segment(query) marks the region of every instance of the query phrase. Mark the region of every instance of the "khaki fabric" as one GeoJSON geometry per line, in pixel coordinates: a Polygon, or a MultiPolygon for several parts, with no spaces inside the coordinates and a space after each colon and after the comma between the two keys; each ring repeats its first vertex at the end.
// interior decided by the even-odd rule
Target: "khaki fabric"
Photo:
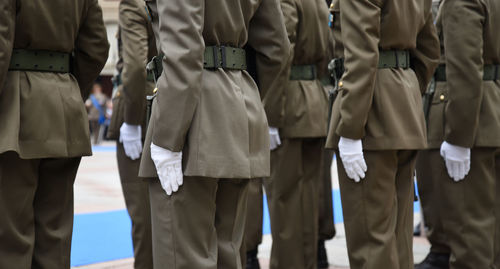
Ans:
{"type": "MultiPolygon", "coordinates": [[[[286,27],[291,46],[291,55],[292,60],[289,64],[289,68],[294,65],[316,65],[317,69],[321,69],[327,57],[331,42],[331,38],[327,23],[328,19],[328,9],[323,0],[281,0],[281,8],[283,12],[286,27]]],[[[318,78],[315,80],[288,80],[286,87],[285,122],[280,131],[280,135],[285,138],[308,137],[322,137],[326,136],[328,101],[327,93],[318,78]]]]}
{"type": "Polygon", "coordinates": [[[347,177],[341,159],[337,159],[341,195],[348,252],[351,269],[379,268],[396,269],[413,269],[413,208],[414,188],[413,179],[416,155],[416,151],[391,151],[365,151],[364,155],[368,168],[365,178],[358,183],[347,177]]]}
{"type": "Polygon", "coordinates": [[[334,152],[329,150],[326,150],[323,155],[321,166],[321,172],[318,182],[317,180],[318,186],[317,188],[318,192],[318,237],[319,240],[328,240],[333,238],[336,233],[334,221],[333,200],[332,193],[332,189],[331,166],[332,165],[334,152]]]}
{"type": "Polygon", "coordinates": [[[271,153],[271,177],[264,180],[269,209],[273,242],[271,254],[270,268],[305,269],[316,269],[318,233],[318,181],[320,181],[321,169],[318,165],[322,162],[324,151],[324,139],[318,138],[282,139],[282,145],[271,153]]]}
{"type": "Polygon", "coordinates": [[[147,0],[147,4],[152,11],[153,26],[160,51],[166,53],[163,62],[163,71],[158,83],[158,94],[154,104],[141,166],[141,176],[151,177],[156,176],[155,167],[150,157],[149,146],[152,141],[156,145],[176,152],[183,151],[184,163],[184,174],[190,176],[203,176],[217,178],[256,178],[269,176],[269,146],[268,125],[279,127],[283,126],[284,116],[285,87],[289,74],[286,66],[289,55],[289,44],[278,0],[256,1],[251,0],[237,1],[230,0],[210,2],[189,0],[179,0],[161,1],[147,0]],[[205,46],[223,45],[241,48],[248,45],[255,49],[260,94],[254,81],[246,71],[217,69],[216,70],[203,69],[203,56],[205,46]]]}
{"type": "Polygon", "coordinates": [[[442,30],[446,67],[447,85],[450,90],[445,112],[445,140],[452,144],[470,148],[474,146],[487,147],[496,147],[500,146],[500,88],[500,81],[483,81],[483,65],[500,64],[500,37],[498,33],[498,25],[500,25],[500,2],[495,0],[446,0],[442,3],[436,26],[442,30]]]}
{"type": "Polygon", "coordinates": [[[497,225],[498,209],[494,209],[498,199],[497,195],[500,176],[497,172],[500,165],[500,148],[473,148],[471,152],[471,170],[464,180],[455,183],[451,178],[441,178],[440,182],[442,191],[440,204],[445,235],[448,240],[451,250],[450,269],[492,268],[495,256],[495,240],[497,225]]]}
{"type": "Polygon", "coordinates": [[[430,251],[436,253],[449,254],[450,250],[443,225],[443,214],[442,210],[446,210],[446,208],[442,208],[441,204],[443,190],[441,186],[442,180],[449,179],[448,173],[443,159],[440,154],[439,149],[428,150],[420,151],[417,156],[416,167],[416,171],[418,186],[418,191],[424,219],[424,224],[428,229],[426,232],[427,238],[431,245],[430,251]]]}
{"type": "Polygon", "coordinates": [[[153,269],[153,263],[152,240],[151,215],[151,209],[149,199],[149,182],[145,179],[138,177],[140,160],[132,160],[126,156],[122,143],[117,143],[117,161],[121,184],[127,210],[132,222],[132,238],[134,250],[134,269],[153,269]]]}
{"type": "Polygon", "coordinates": [[[154,269],[166,268],[171,269],[241,269],[240,247],[243,241],[246,212],[246,205],[248,180],[184,177],[184,183],[177,193],[167,196],[161,186],[160,181],[156,178],[150,180],[150,195],[152,211],[153,243],[154,269]]]}
{"type": "Polygon", "coordinates": [[[0,222],[0,268],[5,269],[70,269],[70,260],[71,240],[73,228],[73,185],[81,158],[34,159],[30,160],[21,159],[17,153],[11,151],[0,154],[0,214],[3,218],[0,222]]]}
{"type": "Polygon", "coordinates": [[[15,151],[24,159],[73,157],[87,155],[91,155],[87,114],[83,102],[87,97],[93,82],[100,72],[106,61],[109,47],[101,10],[96,0],[86,0],[68,1],[62,0],[46,1],[16,0],[14,1],[3,1],[0,5],[0,122],[0,152],[15,151]],[[23,71],[8,71],[12,49],[47,50],[68,53],[74,52],[70,73],[27,72],[23,71]]]}
{"type": "Polygon", "coordinates": [[[256,250],[262,241],[263,231],[262,232],[263,222],[263,183],[262,179],[253,179],[248,184],[248,193],[247,204],[246,213],[247,211],[245,230],[244,244],[245,251],[249,251],[256,250]]]}
{"type": "Polygon", "coordinates": [[[366,1],[338,1],[340,13],[341,33],[342,40],[348,40],[344,45],[346,71],[343,76],[339,94],[334,104],[327,145],[328,148],[336,148],[339,136],[363,140],[363,148],[367,150],[406,149],[423,149],[426,145],[425,123],[422,108],[421,94],[425,91],[439,59],[439,44],[431,14],[431,0],[370,0],[366,1]],[[391,50],[410,50],[411,69],[378,69],[379,50],[391,50]]]}
{"type": "Polygon", "coordinates": [[[157,53],[155,41],[151,23],[148,18],[143,0],[121,0],[119,7],[119,27],[117,35],[118,41],[118,48],[119,64],[117,66],[117,70],[120,75],[121,83],[113,97],[113,112],[108,133],[108,138],[119,139],[119,129],[124,122],[133,125],[142,125],[144,134],[146,130],[146,95],[152,95],[155,84],[146,80],[146,65],[157,53]]]}

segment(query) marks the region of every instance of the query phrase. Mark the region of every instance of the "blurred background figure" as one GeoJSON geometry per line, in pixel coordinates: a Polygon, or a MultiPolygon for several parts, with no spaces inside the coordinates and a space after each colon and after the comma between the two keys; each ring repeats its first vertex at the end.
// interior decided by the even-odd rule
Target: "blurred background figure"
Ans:
{"type": "Polygon", "coordinates": [[[104,94],[102,90],[102,85],[98,82],[94,82],[91,93],[89,97],[85,103],[87,109],[90,126],[91,135],[93,144],[99,144],[104,136],[105,129],[104,126],[106,122],[107,107],[108,97],[104,94]]]}

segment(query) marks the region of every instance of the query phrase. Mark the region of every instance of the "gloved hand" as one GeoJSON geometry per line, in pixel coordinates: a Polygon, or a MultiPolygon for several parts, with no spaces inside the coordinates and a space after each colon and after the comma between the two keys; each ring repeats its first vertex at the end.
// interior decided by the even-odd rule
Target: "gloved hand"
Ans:
{"type": "Polygon", "coordinates": [[[130,125],[124,122],[120,128],[120,133],[119,142],[123,143],[124,150],[126,155],[133,160],[139,159],[142,151],[142,142],[141,138],[142,134],[142,130],[140,125],[130,125]]]}
{"type": "Polygon", "coordinates": [[[356,182],[358,182],[365,177],[365,173],[367,170],[367,166],[364,157],[362,149],[362,144],[361,140],[354,140],[342,137],[341,137],[338,145],[339,149],[340,157],[343,163],[346,172],[349,178],[353,179],[356,182]]]}
{"type": "Polygon", "coordinates": [[[165,190],[166,194],[170,196],[173,192],[177,192],[179,188],[183,183],[182,160],[182,152],[174,152],[155,145],[151,142],[151,157],[156,167],[159,178],[163,189],[165,190]]]}
{"type": "Polygon", "coordinates": [[[446,141],[441,144],[440,153],[443,158],[444,158],[448,172],[449,176],[456,182],[463,180],[470,170],[470,165],[471,153],[470,148],[467,148],[450,144],[446,141]]]}
{"type": "Polygon", "coordinates": [[[279,134],[278,128],[273,127],[269,127],[270,143],[270,150],[273,150],[277,148],[277,147],[281,145],[281,142],[279,134]]]}

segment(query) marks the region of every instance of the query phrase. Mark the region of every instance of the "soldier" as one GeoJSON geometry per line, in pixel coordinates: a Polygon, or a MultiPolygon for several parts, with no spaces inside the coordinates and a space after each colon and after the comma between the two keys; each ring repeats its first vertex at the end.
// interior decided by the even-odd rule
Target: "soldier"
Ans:
{"type": "MultiPolygon", "coordinates": [[[[445,269],[449,268],[450,249],[447,242],[443,229],[443,213],[440,205],[442,197],[441,181],[449,178],[440,156],[439,149],[443,141],[444,132],[442,132],[443,117],[445,104],[445,100],[440,100],[441,96],[447,96],[446,82],[440,79],[439,69],[425,95],[424,102],[425,113],[427,121],[427,135],[428,147],[417,154],[416,169],[419,195],[426,229],[426,236],[431,245],[430,251],[426,258],[419,264],[414,267],[417,269],[445,269]]],[[[441,1],[433,0],[433,17],[437,16],[437,9],[441,1]]],[[[443,46],[442,25],[437,25],[438,35],[443,46]]],[[[444,60],[443,49],[441,56],[440,63],[444,65],[444,60]]]]}
{"type": "Polygon", "coordinates": [[[117,68],[118,74],[115,79],[119,86],[113,98],[114,111],[108,132],[108,137],[117,140],[117,160],[122,188],[128,212],[132,221],[132,236],[134,247],[134,268],[138,269],[145,268],[153,268],[151,224],[151,217],[149,199],[149,183],[144,179],[138,177],[143,137],[145,133],[146,109],[146,95],[152,95],[154,87],[153,77],[147,76],[145,66],[150,59],[157,54],[153,31],[145,9],[145,3],[141,0],[122,0],[119,5],[119,18],[118,41],[119,62],[117,68]]]}
{"type": "Polygon", "coordinates": [[[58,0],[50,1],[10,0],[0,2],[0,124],[0,203],[0,268],[26,269],[31,268],[70,268],[70,254],[73,223],[73,185],[81,157],[91,155],[88,121],[84,104],[94,81],[105,64],[109,48],[101,10],[96,0],[80,0],[72,1],[58,0]]]}
{"type": "Polygon", "coordinates": [[[318,185],[321,178],[326,131],[328,102],[327,94],[318,77],[318,70],[325,61],[330,39],[328,25],[328,11],[323,0],[306,1],[302,0],[282,0],[281,5],[291,46],[290,76],[286,86],[286,103],[284,111],[284,124],[280,126],[270,125],[271,147],[271,178],[264,180],[269,207],[273,244],[271,254],[270,268],[307,269],[317,267],[318,224],[318,185]]]}
{"type": "Polygon", "coordinates": [[[455,269],[482,268],[496,268],[500,266],[498,258],[499,230],[498,200],[500,199],[500,81],[500,37],[497,32],[500,21],[500,2],[496,0],[445,0],[441,5],[437,23],[443,39],[444,65],[439,66],[435,76],[437,82],[443,82],[435,90],[429,120],[429,140],[435,143],[433,148],[424,154],[432,155],[433,161],[427,169],[437,175],[435,179],[440,198],[438,203],[444,237],[451,251],[449,268],[455,269]],[[439,160],[438,153],[444,158],[439,160]]]}
{"type": "Polygon", "coordinates": [[[241,268],[241,258],[239,252],[242,244],[246,212],[247,186],[249,179],[269,176],[270,169],[268,125],[281,127],[283,120],[281,112],[284,108],[284,87],[288,73],[285,66],[289,51],[289,45],[278,0],[258,1],[242,0],[206,1],[183,0],[147,1],[153,22],[158,48],[163,55],[162,60],[163,71],[157,83],[158,89],[146,138],[140,171],[141,176],[150,177],[150,194],[152,210],[154,268],[220,268],[241,268]],[[255,49],[262,101],[255,83],[246,71],[246,57],[243,48],[247,43],[255,49]]]}
{"type": "Polygon", "coordinates": [[[425,124],[421,98],[438,62],[439,47],[431,12],[431,0],[354,0],[350,1],[339,1],[341,32],[344,47],[345,57],[344,61],[345,71],[338,85],[338,96],[334,103],[327,144],[328,148],[338,148],[337,161],[349,259],[352,269],[368,268],[413,269],[412,240],[413,200],[414,196],[413,179],[416,151],[426,146],[425,124]]]}

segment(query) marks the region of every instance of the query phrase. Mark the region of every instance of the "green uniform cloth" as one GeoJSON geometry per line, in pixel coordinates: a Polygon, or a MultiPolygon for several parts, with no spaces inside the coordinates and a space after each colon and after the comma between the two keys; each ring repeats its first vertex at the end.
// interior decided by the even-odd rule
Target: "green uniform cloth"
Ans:
{"type": "Polygon", "coordinates": [[[417,156],[416,169],[419,196],[424,220],[425,227],[428,228],[426,235],[431,245],[430,251],[432,252],[444,254],[450,254],[450,250],[443,228],[443,209],[440,205],[442,199],[443,191],[441,184],[442,180],[449,179],[448,173],[443,160],[438,149],[433,149],[429,150],[420,151],[417,156]]]}
{"type": "Polygon", "coordinates": [[[150,196],[152,213],[154,269],[191,269],[195,268],[212,269],[241,269],[240,247],[243,241],[246,214],[245,211],[249,181],[242,179],[221,179],[194,177],[185,177],[184,182],[179,191],[171,196],[167,196],[161,186],[160,181],[156,178],[150,180],[150,196]]]}
{"type": "Polygon", "coordinates": [[[248,187],[247,211],[245,230],[245,251],[249,251],[256,250],[262,241],[263,231],[262,232],[263,222],[263,183],[262,179],[254,179],[249,182],[248,187]]]}
{"type": "Polygon", "coordinates": [[[498,236],[498,197],[500,182],[500,176],[498,172],[500,165],[500,148],[473,148],[471,152],[471,170],[464,180],[456,182],[450,178],[441,178],[440,182],[442,191],[440,203],[444,232],[451,250],[450,268],[454,269],[493,268],[494,260],[499,253],[495,253],[495,247],[498,248],[498,241],[494,241],[498,236]]]}
{"type": "Polygon", "coordinates": [[[366,268],[408,269],[413,268],[413,207],[414,189],[413,178],[415,165],[416,151],[406,150],[399,151],[391,150],[384,151],[364,151],[365,160],[368,167],[365,178],[358,183],[347,177],[341,159],[337,159],[338,170],[345,229],[351,269],[366,268]]]}
{"type": "Polygon", "coordinates": [[[20,158],[18,154],[13,152],[0,153],[0,214],[3,218],[0,222],[0,268],[10,268],[23,269],[40,268],[63,269],[70,268],[71,240],[73,228],[73,185],[81,157],[69,158],[34,159],[27,160],[20,158]]]}
{"type": "Polygon", "coordinates": [[[271,178],[264,180],[269,209],[273,242],[270,265],[271,269],[283,268],[292,269],[316,269],[318,230],[318,181],[320,181],[321,169],[317,166],[322,162],[324,151],[324,138],[288,138],[282,140],[282,145],[272,152],[271,161],[271,178]]]}
{"type": "Polygon", "coordinates": [[[320,179],[317,181],[318,185],[317,189],[319,194],[318,199],[319,199],[318,206],[318,240],[328,240],[333,238],[336,233],[334,221],[333,201],[332,192],[332,188],[331,167],[333,160],[334,151],[326,150],[323,155],[321,167],[321,172],[320,179]]]}
{"type": "Polygon", "coordinates": [[[125,155],[124,149],[122,143],[117,143],[117,161],[122,189],[128,213],[132,221],[132,238],[134,249],[134,269],[149,269],[153,268],[152,240],[151,221],[151,209],[149,201],[149,183],[144,179],[138,177],[140,160],[132,160],[125,155]]]}

